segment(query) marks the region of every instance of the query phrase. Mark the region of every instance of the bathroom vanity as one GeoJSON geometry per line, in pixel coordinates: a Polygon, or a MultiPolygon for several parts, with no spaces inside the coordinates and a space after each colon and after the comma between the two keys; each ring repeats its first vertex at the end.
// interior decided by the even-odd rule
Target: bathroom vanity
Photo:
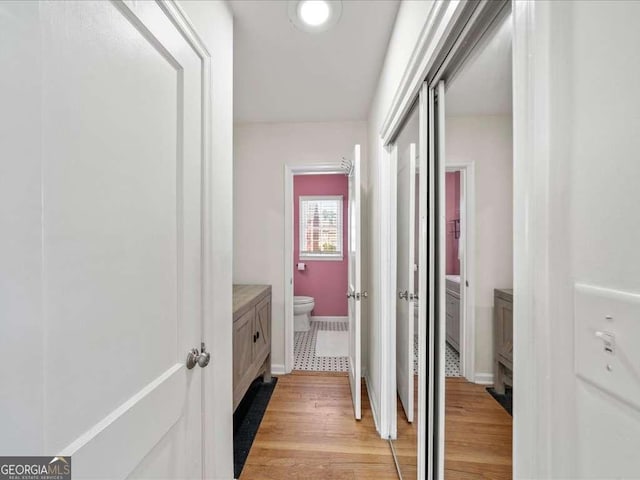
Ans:
{"type": "Polygon", "coordinates": [[[271,285],[233,285],[233,409],[236,409],[254,379],[263,373],[265,382],[271,381],[271,285]]]}
{"type": "Polygon", "coordinates": [[[460,275],[446,275],[446,340],[456,351],[460,351],[460,275]]]}
{"type": "Polygon", "coordinates": [[[494,289],[494,341],[495,345],[494,349],[495,391],[501,394],[505,392],[505,386],[513,386],[513,290],[509,289],[494,289]]]}

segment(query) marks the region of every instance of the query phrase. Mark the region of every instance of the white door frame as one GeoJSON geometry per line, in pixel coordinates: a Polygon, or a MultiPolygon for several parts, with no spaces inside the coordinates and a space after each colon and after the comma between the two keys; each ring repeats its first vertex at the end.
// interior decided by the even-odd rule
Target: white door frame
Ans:
{"type": "Polygon", "coordinates": [[[325,163],[306,165],[284,165],[284,181],[285,185],[284,194],[284,297],[285,314],[284,323],[285,347],[285,365],[272,365],[272,374],[288,374],[293,370],[294,362],[294,343],[293,284],[294,220],[294,210],[293,179],[294,175],[333,174],[346,174],[340,163],[325,163]]]}
{"type": "Polygon", "coordinates": [[[460,320],[460,359],[461,375],[471,382],[475,382],[475,249],[475,166],[473,161],[464,162],[446,163],[445,172],[460,172],[461,199],[460,204],[460,227],[462,242],[462,253],[460,264],[460,298],[462,306],[460,320]]]}

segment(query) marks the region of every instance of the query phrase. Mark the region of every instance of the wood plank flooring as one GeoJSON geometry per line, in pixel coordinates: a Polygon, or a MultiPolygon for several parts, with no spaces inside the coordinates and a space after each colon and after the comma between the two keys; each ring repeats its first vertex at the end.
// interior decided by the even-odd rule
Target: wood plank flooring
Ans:
{"type": "MultiPolygon", "coordinates": [[[[397,480],[397,475],[388,443],[380,438],[375,429],[366,390],[363,383],[362,421],[354,421],[347,375],[322,372],[297,372],[290,375],[280,377],[239,480],[281,480],[294,479],[319,480],[397,480]]],[[[461,378],[446,378],[445,460],[445,480],[491,479],[507,480],[512,478],[511,444],[512,440],[512,419],[486,391],[484,386],[472,384],[461,378]]],[[[405,480],[415,480],[416,446],[415,425],[408,424],[399,404],[398,423],[399,439],[395,445],[405,480]]]]}
{"type": "Polygon", "coordinates": [[[388,443],[379,436],[374,425],[365,385],[363,383],[362,408],[362,421],[354,420],[350,389],[346,374],[298,372],[280,377],[239,480],[285,480],[290,479],[325,480],[398,480],[396,470],[388,443]]]}
{"type": "MultiPolygon", "coordinates": [[[[486,391],[485,386],[471,383],[462,378],[446,378],[445,395],[445,480],[479,480],[483,479],[508,480],[512,479],[512,418],[486,391]]],[[[416,479],[416,424],[408,424],[400,402],[398,402],[398,439],[394,444],[404,480],[416,479]]],[[[414,401],[417,406],[417,393],[414,401]]],[[[417,411],[413,416],[417,418],[417,411]]]]}
{"type": "Polygon", "coordinates": [[[510,480],[512,476],[512,418],[486,391],[485,386],[469,383],[463,378],[446,378],[445,453],[445,479],[450,480],[485,479],[510,480]]]}

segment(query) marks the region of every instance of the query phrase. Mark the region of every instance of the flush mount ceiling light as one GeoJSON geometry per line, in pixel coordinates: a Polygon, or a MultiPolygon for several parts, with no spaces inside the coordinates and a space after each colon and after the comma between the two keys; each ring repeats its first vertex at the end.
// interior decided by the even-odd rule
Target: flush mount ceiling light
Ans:
{"type": "Polygon", "coordinates": [[[334,26],[339,21],[342,10],[342,4],[340,0],[290,0],[288,8],[290,21],[299,29],[303,31],[314,33],[325,31],[334,26]]]}

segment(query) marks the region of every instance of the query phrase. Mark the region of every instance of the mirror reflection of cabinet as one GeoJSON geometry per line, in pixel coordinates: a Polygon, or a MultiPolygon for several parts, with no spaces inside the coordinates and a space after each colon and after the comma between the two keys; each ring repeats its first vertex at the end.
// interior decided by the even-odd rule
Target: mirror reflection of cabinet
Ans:
{"type": "Polygon", "coordinates": [[[447,280],[446,301],[446,340],[456,351],[460,352],[460,295],[459,290],[460,284],[447,280]]]}
{"type": "Polygon", "coordinates": [[[495,348],[494,352],[495,388],[497,393],[505,393],[505,386],[513,386],[513,291],[509,289],[495,289],[494,294],[494,334],[495,348]]]}

